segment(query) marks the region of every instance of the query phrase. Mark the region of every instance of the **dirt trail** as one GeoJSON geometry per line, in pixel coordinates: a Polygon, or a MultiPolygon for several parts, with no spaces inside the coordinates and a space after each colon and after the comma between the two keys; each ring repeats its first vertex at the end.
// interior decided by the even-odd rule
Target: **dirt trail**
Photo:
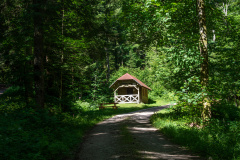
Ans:
{"type": "Polygon", "coordinates": [[[189,151],[178,146],[165,139],[163,135],[158,132],[157,129],[152,127],[149,120],[150,116],[159,110],[160,110],[169,106],[161,106],[142,110],[125,114],[118,115],[104,121],[96,125],[85,138],[85,139],[80,148],[80,150],[75,159],[76,160],[109,160],[113,159],[128,160],[153,159],[166,160],[191,160],[189,159],[197,160],[204,159],[196,155],[195,155],[189,151]]]}

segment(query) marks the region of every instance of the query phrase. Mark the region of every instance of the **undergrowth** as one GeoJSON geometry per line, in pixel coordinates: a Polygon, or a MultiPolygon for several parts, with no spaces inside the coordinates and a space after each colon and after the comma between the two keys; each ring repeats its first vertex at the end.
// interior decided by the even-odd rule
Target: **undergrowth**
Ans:
{"type": "Polygon", "coordinates": [[[21,96],[15,96],[11,97],[6,94],[0,97],[0,159],[13,160],[55,160],[69,159],[73,158],[77,147],[80,143],[84,134],[94,125],[99,122],[114,115],[134,111],[145,108],[166,104],[166,101],[161,101],[153,104],[145,105],[143,104],[117,105],[120,106],[117,110],[110,108],[99,110],[97,104],[91,104],[93,103],[79,101],[74,104],[68,112],[62,112],[58,110],[58,106],[48,106],[43,110],[36,111],[31,105],[26,107],[24,100],[21,96]]]}
{"type": "Polygon", "coordinates": [[[193,126],[189,121],[190,118],[185,115],[187,114],[180,114],[173,109],[174,108],[169,108],[156,114],[151,117],[151,120],[154,126],[160,129],[160,131],[168,137],[175,142],[188,148],[205,157],[210,157],[215,160],[239,160],[240,158],[240,112],[239,108],[231,105],[225,104],[218,104],[217,109],[213,110],[213,115],[210,121],[201,125],[197,125],[193,126]]]}

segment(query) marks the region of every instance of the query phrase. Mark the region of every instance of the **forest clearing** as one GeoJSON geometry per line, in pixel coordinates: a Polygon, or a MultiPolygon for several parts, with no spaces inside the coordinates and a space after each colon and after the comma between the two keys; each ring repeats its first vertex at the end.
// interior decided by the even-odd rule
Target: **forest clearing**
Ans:
{"type": "MultiPolygon", "coordinates": [[[[107,122],[114,116],[136,111],[136,115],[142,113],[139,110],[163,106],[167,104],[175,104],[163,109],[149,117],[151,121],[146,125],[156,127],[159,131],[154,130],[154,134],[159,132],[172,144],[179,145],[204,159],[223,160],[240,160],[240,27],[240,0],[183,0],[179,1],[169,0],[60,0],[3,0],[0,5],[0,84],[5,84],[0,86],[0,159],[13,160],[59,160],[66,159],[70,160],[82,156],[76,153],[81,152],[78,147],[86,140],[84,138],[96,125],[107,122]]],[[[135,115],[130,115],[120,122],[117,143],[129,146],[132,150],[122,149],[115,159],[155,159],[169,159],[167,155],[152,149],[148,151],[140,143],[146,144],[143,136],[137,140],[133,125],[142,125],[133,120],[135,115]]],[[[178,159],[195,159],[183,154],[178,159]]],[[[143,135],[152,130],[143,126],[144,130],[143,135]]],[[[164,146],[159,141],[159,146],[159,150],[164,146]]]]}

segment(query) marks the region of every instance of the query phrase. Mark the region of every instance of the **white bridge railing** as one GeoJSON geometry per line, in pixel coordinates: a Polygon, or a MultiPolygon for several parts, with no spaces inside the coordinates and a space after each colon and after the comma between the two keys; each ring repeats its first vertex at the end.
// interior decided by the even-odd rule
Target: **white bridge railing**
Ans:
{"type": "Polygon", "coordinates": [[[131,95],[116,95],[115,98],[115,103],[139,103],[139,99],[138,94],[133,94],[131,95]]]}

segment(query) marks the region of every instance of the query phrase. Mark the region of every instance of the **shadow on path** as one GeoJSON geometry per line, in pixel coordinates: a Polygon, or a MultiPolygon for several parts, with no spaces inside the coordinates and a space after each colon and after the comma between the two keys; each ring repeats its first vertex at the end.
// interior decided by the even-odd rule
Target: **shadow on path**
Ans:
{"type": "Polygon", "coordinates": [[[75,159],[76,160],[99,160],[122,159],[127,160],[148,159],[173,160],[177,159],[182,160],[191,160],[189,159],[198,160],[203,159],[187,150],[180,147],[165,139],[163,135],[159,133],[157,129],[152,127],[149,119],[153,113],[169,106],[167,104],[166,106],[156,107],[141,110],[125,114],[118,115],[97,124],[92,130],[85,138],[75,159]]]}

